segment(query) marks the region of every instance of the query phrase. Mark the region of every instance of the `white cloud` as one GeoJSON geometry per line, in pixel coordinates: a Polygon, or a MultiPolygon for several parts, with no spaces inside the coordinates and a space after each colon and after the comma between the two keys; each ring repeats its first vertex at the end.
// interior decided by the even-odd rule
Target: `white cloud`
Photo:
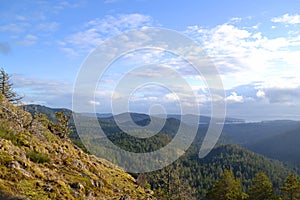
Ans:
{"type": "Polygon", "coordinates": [[[232,23],[237,23],[241,21],[242,19],[243,18],[233,17],[235,18],[231,18],[229,21],[232,23]]]}
{"type": "Polygon", "coordinates": [[[92,28],[85,31],[76,33],[76,34],[68,36],[66,39],[65,44],[62,48],[73,49],[74,52],[78,51],[89,51],[93,49],[95,47],[99,45],[103,41],[100,34],[98,33],[97,29],[93,28],[92,28]],[[72,47],[68,47],[68,44],[72,45],[70,46],[72,47]]]}
{"type": "Polygon", "coordinates": [[[260,25],[261,24],[257,24],[251,27],[254,29],[258,29],[260,25]]]}
{"type": "Polygon", "coordinates": [[[119,1],[120,0],[104,0],[104,3],[115,3],[119,1]]]}
{"type": "Polygon", "coordinates": [[[27,35],[26,35],[24,39],[22,41],[18,42],[18,44],[26,46],[29,46],[35,44],[38,39],[38,37],[34,35],[30,34],[29,34],[27,35]]]}
{"type": "MultiPolygon", "coordinates": [[[[259,24],[252,27],[242,28],[238,25],[240,19],[235,19],[233,24],[222,24],[210,29],[194,26],[189,28],[186,33],[193,38],[197,40],[212,59],[219,70],[226,89],[230,89],[242,84],[257,83],[257,87],[250,97],[246,94],[238,90],[231,90],[226,100],[231,106],[237,105],[232,103],[240,103],[239,106],[263,99],[258,102],[263,103],[280,103],[293,104],[298,97],[298,94],[292,93],[292,84],[296,89],[300,84],[300,77],[299,73],[300,59],[300,38],[297,34],[275,35],[268,36],[266,32],[260,32],[259,29],[264,24],[259,24]],[[285,89],[279,89],[278,84],[279,86],[285,89]]],[[[138,14],[129,14],[131,15],[108,16],[103,19],[97,19],[89,21],[80,32],[68,36],[65,41],[60,42],[62,49],[72,55],[78,55],[84,52],[85,53],[100,44],[107,38],[132,28],[146,26],[154,22],[151,17],[138,14]]],[[[156,54],[143,52],[143,54],[127,54],[124,59],[133,63],[137,63],[136,58],[140,60],[138,63],[146,63],[159,62],[173,66],[185,77],[192,74],[180,59],[176,58],[167,58],[159,59],[162,54],[160,51],[156,54]]],[[[171,104],[178,99],[172,93],[155,95],[156,90],[150,90],[151,94],[142,96],[135,96],[130,100],[140,105],[144,102],[149,103],[155,102],[171,104]]],[[[159,70],[146,70],[133,74],[139,77],[165,77],[167,73],[159,70]]],[[[201,94],[197,94],[199,104],[206,104],[211,100],[207,95],[201,94]]],[[[124,96],[119,93],[115,93],[112,98],[119,99],[124,96]]],[[[101,95],[101,105],[106,105],[102,98],[109,96],[107,92],[105,95],[101,95]]],[[[186,98],[180,101],[187,104],[189,99],[186,98]]],[[[118,69],[118,73],[122,73],[122,69],[118,69]]],[[[118,79],[110,77],[112,81],[118,79]]]]}
{"type": "Polygon", "coordinates": [[[38,92],[47,94],[50,93],[57,94],[67,92],[71,92],[72,90],[73,89],[68,90],[67,88],[71,87],[71,84],[67,82],[64,82],[52,80],[36,79],[24,77],[23,75],[15,74],[12,77],[16,89],[28,90],[38,92]]]}
{"type": "MultiPolygon", "coordinates": [[[[188,29],[185,33],[200,43],[200,44],[210,57],[219,71],[223,80],[224,86],[226,89],[230,89],[240,85],[249,84],[255,82],[261,82],[261,85],[279,81],[284,83],[282,85],[290,85],[293,80],[287,78],[285,77],[296,76],[300,79],[299,68],[300,62],[299,58],[300,54],[300,37],[297,35],[285,35],[271,38],[259,31],[240,28],[236,25],[227,24],[223,24],[210,29],[196,26],[188,27],[188,29]]],[[[300,86],[300,81],[296,82],[300,86]]]]}
{"type": "Polygon", "coordinates": [[[61,43],[63,48],[72,48],[80,53],[87,53],[100,44],[107,38],[112,37],[125,31],[133,29],[140,28],[153,25],[153,19],[149,16],[136,13],[131,14],[126,14],[115,16],[109,15],[102,19],[97,18],[86,23],[83,30],[79,32],[70,35],[66,37],[64,42],[61,43]]]}
{"type": "Polygon", "coordinates": [[[202,44],[204,49],[213,59],[217,66],[219,70],[223,73],[240,70],[244,67],[241,60],[237,59],[246,55],[248,50],[245,46],[248,45],[246,42],[251,36],[251,32],[239,28],[229,24],[224,24],[216,27],[212,29],[205,29],[196,26],[188,28],[187,34],[190,35],[202,44]]]}
{"type": "Polygon", "coordinates": [[[57,30],[59,25],[57,22],[50,22],[46,23],[41,23],[37,25],[37,29],[42,31],[49,32],[53,32],[57,30]]]}
{"type": "MultiPolygon", "coordinates": [[[[58,1],[60,2],[56,2],[55,5],[50,5],[48,6],[52,8],[50,9],[53,9],[53,12],[58,12],[63,10],[67,8],[73,8],[80,7],[82,3],[83,2],[77,1],[79,2],[71,1],[58,1]]],[[[51,2],[49,3],[51,4],[51,2]]]]}
{"type": "Polygon", "coordinates": [[[153,102],[151,103],[155,102],[159,102],[160,100],[160,98],[153,96],[147,96],[149,97],[143,96],[132,96],[129,101],[132,102],[145,102],[143,103],[149,102],[147,103],[153,102]]]}
{"type": "Polygon", "coordinates": [[[232,92],[230,96],[226,97],[226,101],[232,103],[240,103],[244,102],[244,100],[243,96],[239,96],[236,92],[232,92]]]}
{"type": "Polygon", "coordinates": [[[39,103],[51,106],[71,107],[72,93],[73,91],[71,83],[54,80],[50,80],[31,78],[26,77],[22,75],[17,74],[13,74],[12,78],[16,91],[19,95],[25,97],[21,100],[26,103],[39,103]]]}
{"type": "Polygon", "coordinates": [[[98,101],[90,100],[88,103],[95,106],[99,106],[100,104],[100,102],[98,101]]]}
{"type": "Polygon", "coordinates": [[[271,19],[272,22],[276,23],[291,24],[300,24],[300,15],[294,14],[296,15],[289,15],[288,13],[281,16],[277,17],[271,19]]]}
{"type": "Polygon", "coordinates": [[[178,101],[179,99],[177,95],[173,93],[169,93],[164,96],[164,100],[174,102],[174,101],[178,101]]]}
{"type": "Polygon", "coordinates": [[[260,98],[264,98],[265,96],[265,92],[261,90],[258,90],[256,94],[257,97],[260,98]]]}
{"type": "Polygon", "coordinates": [[[300,93],[300,86],[298,87],[280,87],[266,88],[264,89],[265,97],[270,101],[268,102],[273,103],[290,105],[296,106],[294,105],[300,105],[299,103],[300,93]]]}
{"type": "Polygon", "coordinates": [[[5,31],[17,33],[23,32],[24,31],[24,27],[19,24],[18,24],[10,23],[12,24],[8,24],[6,25],[0,26],[0,32],[5,31]]]}
{"type": "Polygon", "coordinates": [[[19,21],[26,21],[27,20],[25,16],[20,15],[16,15],[18,16],[15,16],[15,19],[19,21]]]}
{"type": "Polygon", "coordinates": [[[78,52],[73,49],[74,48],[62,47],[63,48],[59,48],[66,53],[68,53],[66,54],[72,57],[74,57],[79,56],[78,52]]]}

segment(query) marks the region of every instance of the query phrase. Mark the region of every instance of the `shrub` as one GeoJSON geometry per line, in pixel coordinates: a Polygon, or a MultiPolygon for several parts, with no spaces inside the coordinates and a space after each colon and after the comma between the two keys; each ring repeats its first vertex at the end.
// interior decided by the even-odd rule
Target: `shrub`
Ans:
{"type": "Polygon", "coordinates": [[[33,151],[29,151],[31,152],[28,152],[26,156],[33,162],[38,163],[49,163],[50,161],[50,159],[46,154],[33,151]]]}

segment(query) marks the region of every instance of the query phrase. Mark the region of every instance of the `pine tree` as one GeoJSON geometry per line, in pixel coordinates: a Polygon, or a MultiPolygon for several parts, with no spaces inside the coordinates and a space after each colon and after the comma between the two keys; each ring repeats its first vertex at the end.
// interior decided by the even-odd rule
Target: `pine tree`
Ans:
{"type": "Polygon", "coordinates": [[[300,200],[300,185],[298,177],[294,174],[290,174],[286,179],[285,181],[285,185],[284,186],[280,188],[283,193],[283,195],[282,199],[285,200],[300,200]]]}
{"type": "Polygon", "coordinates": [[[12,103],[16,103],[20,100],[23,98],[19,96],[12,90],[12,88],[13,85],[10,80],[11,77],[5,72],[3,68],[1,68],[0,71],[0,92],[8,101],[12,103]]]}
{"type": "Polygon", "coordinates": [[[273,188],[272,184],[269,179],[264,172],[261,172],[256,174],[253,180],[253,183],[249,190],[249,199],[252,200],[270,200],[274,199],[273,188]]]}
{"type": "Polygon", "coordinates": [[[224,172],[222,175],[220,179],[215,182],[214,187],[208,194],[208,199],[215,200],[235,200],[246,199],[247,197],[247,195],[242,192],[242,186],[240,180],[235,178],[232,172],[228,170],[224,170],[224,172]]]}

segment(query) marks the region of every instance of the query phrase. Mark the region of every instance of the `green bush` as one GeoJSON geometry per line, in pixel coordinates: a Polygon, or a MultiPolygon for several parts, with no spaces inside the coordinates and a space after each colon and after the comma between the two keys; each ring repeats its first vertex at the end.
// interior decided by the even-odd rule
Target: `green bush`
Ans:
{"type": "Polygon", "coordinates": [[[26,156],[33,162],[38,163],[49,163],[50,161],[50,159],[46,154],[33,151],[29,151],[31,152],[28,152],[26,156]]]}
{"type": "Polygon", "coordinates": [[[22,132],[17,134],[5,127],[0,125],[0,138],[7,139],[5,140],[10,140],[14,145],[19,146],[25,146],[29,147],[30,145],[28,139],[28,133],[22,132]]]}

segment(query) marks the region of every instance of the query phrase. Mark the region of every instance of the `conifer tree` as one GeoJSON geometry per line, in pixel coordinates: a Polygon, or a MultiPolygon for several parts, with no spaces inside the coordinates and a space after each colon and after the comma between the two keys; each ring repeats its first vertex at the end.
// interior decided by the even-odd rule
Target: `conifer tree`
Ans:
{"type": "Polygon", "coordinates": [[[224,170],[224,172],[222,175],[220,179],[215,182],[214,187],[208,194],[208,199],[215,200],[237,200],[246,199],[247,195],[246,194],[242,192],[242,186],[240,180],[235,178],[232,172],[228,170],[224,170]]]}
{"type": "Polygon", "coordinates": [[[8,101],[12,103],[16,103],[20,100],[23,98],[19,96],[13,91],[12,87],[13,85],[11,81],[10,80],[11,77],[5,72],[3,68],[1,68],[0,71],[0,92],[8,101]]]}
{"type": "Polygon", "coordinates": [[[253,181],[252,185],[249,190],[249,199],[252,200],[270,200],[274,199],[273,188],[272,184],[269,179],[264,172],[259,172],[261,173],[257,173],[254,178],[253,181]]]}
{"type": "Polygon", "coordinates": [[[290,174],[286,179],[285,181],[285,185],[284,186],[280,188],[283,193],[283,195],[282,199],[285,200],[300,200],[300,185],[298,177],[294,174],[290,174]]]}

